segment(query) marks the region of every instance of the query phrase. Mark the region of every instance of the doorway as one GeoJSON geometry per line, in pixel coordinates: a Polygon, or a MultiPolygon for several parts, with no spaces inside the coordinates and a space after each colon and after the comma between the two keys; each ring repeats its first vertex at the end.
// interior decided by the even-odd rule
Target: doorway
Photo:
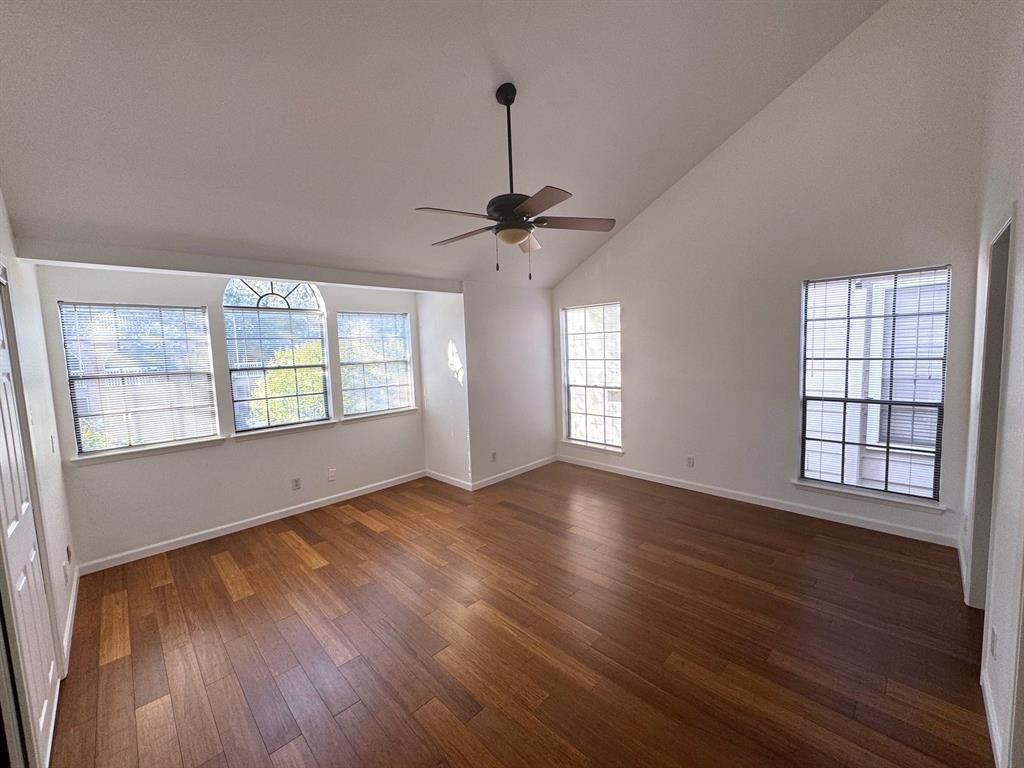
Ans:
{"type": "Polygon", "coordinates": [[[1007,295],[1013,222],[1008,222],[990,245],[987,296],[981,371],[980,405],[974,483],[974,509],[971,524],[971,554],[968,604],[978,607],[985,607],[996,459],[997,428],[999,421],[1000,397],[1007,295]]]}

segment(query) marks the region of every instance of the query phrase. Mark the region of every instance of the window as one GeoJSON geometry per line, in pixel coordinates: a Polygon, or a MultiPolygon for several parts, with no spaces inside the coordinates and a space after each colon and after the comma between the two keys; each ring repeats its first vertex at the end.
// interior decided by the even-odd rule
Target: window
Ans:
{"type": "Polygon", "coordinates": [[[950,268],[931,269],[808,282],[804,283],[802,474],[805,478],[938,500],[947,345],[950,268]]]}
{"type": "Polygon", "coordinates": [[[60,302],[59,309],[78,452],[82,454],[207,437],[218,433],[206,308],[196,307],[164,307],[60,302]]]}
{"type": "Polygon", "coordinates": [[[608,448],[621,448],[621,397],[620,306],[617,302],[564,309],[562,326],[565,363],[567,430],[568,439],[608,448]]]}
{"type": "Polygon", "coordinates": [[[311,284],[286,281],[232,278],[224,291],[224,314],[235,428],[239,432],[326,420],[329,413],[327,394],[323,313],[318,293],[311,284]]]}
{"type": "Polygon", "coordinates": [[[407,314],[350,312],[337,314],[341,372],[343,411],[345,416],[385,412],[413,406],[409,332],[409,319],[407,314]]]}

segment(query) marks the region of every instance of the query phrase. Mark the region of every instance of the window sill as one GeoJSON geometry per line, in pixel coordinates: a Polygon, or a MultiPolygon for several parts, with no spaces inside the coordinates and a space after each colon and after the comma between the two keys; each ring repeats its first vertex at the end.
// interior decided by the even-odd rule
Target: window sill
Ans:
{"type": "Polygon", "coordinates": [[[912,508],[941,515],[950,509],[947,504],[924,498],[917,499],[912,497],[867,489],[862,489],[803,479],[793,479],[792,484],[799,488],[843,496],[847,496],[880,503],[912,508]]]}
{"type": "Polygon", "coordinates": [[[239,440],[246,440],[304,431],[314,429],[324,428],[338,424],[340,420],[334,419],[322,419],[322,420],[292,424],[275,427],[263,428],[240,432],[234,432],[231,436],[232,439],[239,440]]]}
{"type": "Polygon", "coordinates": [[[568,439],[563,439],[558,442],[565,445],[599,451],[607,454],[620,455],[624,455],[624,451],[619,448],[581,441],[568,439]]]}
{"type": "Polygon", "coordinates": [[[353,416],[343,416],[338,422],[343,424],[366,421],[418,412],[419,408],[415,406],[411,406],[406,408],[352,415],[353,416]]]}
{"type": "Polygon", "coordinates": [[[71,457],[66,461],[75,466],[80,466],[146,457],[210,446],[223,443],[227,439],[223,436],[218,435],[184,441],[143,446],[89,453],[71,457]]]}

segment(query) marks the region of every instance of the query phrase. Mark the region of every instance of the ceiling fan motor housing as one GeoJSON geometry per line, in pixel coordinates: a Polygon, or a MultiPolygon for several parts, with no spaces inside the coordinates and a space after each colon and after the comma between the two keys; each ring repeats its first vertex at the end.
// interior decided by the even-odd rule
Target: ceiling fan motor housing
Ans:
{"type": "Polygon", "coordinates": [[[516,193],[500,194],[492,199],[488,202],[486,209],[488,216],[500,222],[511,219],[517,219],[525,222],[525,217],[515,213],[515,209],[530,196],[516,193]]]}

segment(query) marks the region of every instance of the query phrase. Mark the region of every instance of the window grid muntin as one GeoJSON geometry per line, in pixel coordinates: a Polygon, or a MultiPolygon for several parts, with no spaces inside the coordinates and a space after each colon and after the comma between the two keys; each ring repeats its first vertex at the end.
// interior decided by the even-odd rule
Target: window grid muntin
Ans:
{"type": "MultiPolygon", "coordinates": [[[[949,306],[951,295],[951,267],[943,266],[803,282],[803,289],[801,405],[801,478],[851,487],[863,487],[916,498],[939,499],[946,370],[948,353],[949,306]],[[897,363],[913,363],[916,373],[921,362],[942,364],[937,400],[897,400],[892,397],[897,363]],[[891,442],[893,410],[899,408],[930,409],[935,411],[935,446],[933,450],[891,442]],[[942,336],[942,356],[898,356],[898,322],[900,318],[916,318],[915,348],[921,345],[920,322],[921,317],[944,317],[942,336]],[[885,451],[883,489],[846,481],[846,446],[885,451]],[[876,405],[885,409],[885,441],[879,424],[878,444],[847,440],[849,404],[876,405]],[[888,386],[888,398],[849,398],[850,363],[865,361],[888,363],[888,371],[882,375],[880,387],[888,386]],[[931,496],[911,492],[914,482],[897,483],[891,479],[893,454],[932,457],[931,496]],[[809,324],[839,321],[846,319],[845,357],[825,356],[808,356],[809,324]],[[843,397],[807,394],[808,362],[827,361],[844,363],[843,397]],[[814,403],[842,403],[842,441],[808,436],[808,405],[814,403]],[[828,313],[812,318],[809,311],[809,292],[812,285],[841,283],[847,283],[846,316],[828,313]],[[852,322],[882,320],[883,356],[850,356],[849,351],[852,322]],[[840,468],[839,481],[808,476],[808,443],[839,444],[840,468]],[[883,312],[854,315],[852,311],[852,293],[854,282],[892,278],[892,288],[883,289],[883,312]],[[899,312],[901,278],[930,275],[936,280],[904,287],[917,290],[918,312],[899,312]],[[921,291],[938,287],[944,288],[943,308],[921,310],[921,291]],[[892,490],[892,484],[905,486],[908,490],[892,490]],[[888,304],[891,293],[891,312],[888,304]]],[[[906,467],[909,478],[914,467],[912,463],[906,467]]],[[[818,451],[819,475],[823,455],[818,451]]],[[[916,394],[918,378],[914,377],[914,390],[916,394]]]]}
{"type": "Polygon", "coordinates": [[[343,311],[336,314],[339,349],[339,367],[343,417],[354,417],[392,412],[415,407],[409,313],[399,312],[343,311]],[[381,357],[376,360],[346,360],[346,342],[361,342],[381,341],[381,357]],[[368,335],[355,335],[343,332],[343,325],[351,320],[382,324],[386,322],[397,323],[398,333],[372,333],[368,335]],[[366,386],[366,366],[384,366],[384,383],[366,386]],[[383,390],[386,407],[369,408],[367,395],[370,390],[379,391],[383,390]],[[386,341],[401,342],[401,353],[393,357],[388,357],[386,341]],[[350,386],[346,385],[355,369],[359,369],[363,386],[350,386]],[[404,371],[397,383],[392,383],[391,366],[404,366],[404,371]],[[350,408],[350,401],[361,399],[364,407],[360,409],[350,408]]]}
{"type": "Polygon", "coordinates": [[[563,394],[565,418],[564,425],[566,440],[608,448],[622,449],[622,408],[621,305],[618,301],[564,308],[562,312],[564,377],[565,387],[563,394]],[[591,416],[602,420],[602,439],[594,439],[590,434],[591,416]],[[588,310],[601,310],[601,330],[591,330],[588,310]],[[583,332],[572,332],[571,316],[572,312],[583,312],[583,332]],[[584,383],[573,382],[573,363],[583,364],[584,383]],[[583,417],[583,437],[573,433],[573,415],[583,417]],[[574,390],[579,390],[583,400],[583,410],[574,410],[574,390]],[[590,413],[591,393],[602,405],[599,413],[590,413]],[[591,349],[596,352],[597,338],[591,347],[591,335],[600,335],[601,354],[592,356],[591,349]],[[601,383],[591,383],[591,369],[601,371],[601,383]],[[607,439],[609,423],[617,430],[617,441],[607,439]],[[614,356],[608,356],[608,336],[615,343],[614,356]],[[608,374],[611,369],[619,383],[608,385],[608,374]],[[617,413],[608,413],[609,402],[617,406],[617,413]],[[582,356],[573,351],[582,347],[582,356]],[[612,328],[608,328],[609,319],[615,324],[612,328]]]}
{"type": "Polygon", "coordinates": [[[232,277],[225,289],[225,332],[228,358],[233,420],[238,433],[325,421],[330,418],[329,388],[327,378],[327,349],[322,306],[315,287],[310,283],[232,277]],[[255,372],[262,375],[263,394],[255,397],[239,397],[239,382],[255,372]],[[291,371],[293,391],[274,394],[269,391],[272,382],[267,376],[291,371]],[[318,371],[316,389],[299,391],[299,370],[318,371]],[[296,351],[315,342],[317,347],[308,349],[309,354],[319,357],[319,362],[296,362],[296,351]],[[273,356],[285,350],[290,351],[291,363],[271,364],[273,356]],[[279,407],[272,417],[271,403],[294,405],[293,416],[286,407],[279,407]],[[243,348],[247,354],[259,349],[258,360],[242,360],[243,348]],[[301,307],[292,307],[288,298],[298,296],[301,307]],[[250,423],[240,420],[247,403],[250,423]],[[268,306],[269,300],[285,306],[268,306]],[[281,319],[287,317],[287,333],[281,319]],[[254,328],[256,333],[240,332],[254,328]]]}
{"type": "Polygon", "coordinates": [[[101,302],[59,302],[58,308],[69,388],[77,454],[85,455],[107,451],[167,444],[217,435],[218,427],[207,307],[101,302]],[[143,344],[138,335],[124,336],[121,325],[130,315],[155,314],[160,332],[160,353],[152,358],[136,357],[134,367],[151,369],[122,372],[84,371],[83,344],[98,349],[93,364],[105,353],[131,346],[140,351],[143,344]],[[83,424],[100,420],[114,420],[122,418],[124,441],[116,441],[122,432],[108,432],[104,437],[104,445],[89,449],[84,445],[83,424]],[[148,398],[164,399],[187,388],[190,402],[181,405],[130,407],[126,397],[128,386],[139,386],[134,395],[143,401],[148,398]],[[82,335],[82,312],[91,313],[109,312],[116,325],[108,329],[99,328],[100,340],[93,334],[82,335]],[[185,343],[185,357],[192,365],[170,369],[168,342],[185,343]],[[96,393],[95,397],[110,399],[95,411],[79,409],[80,403],[97,407],[83,391],[90,385],[107,386],[113,391],[96,393]],[[180,335],[167,336],[171,314],[181,313],[180,335]],[[144,434],[161,426],[171,434],[165,439],[147,440],[144,434]],[[140,417],[156,415],[168,417],[165,424],[153,423],[145,425],[140,417]],[[172,414],[191,415],[191,429],[185,421],[171,418],[172,414]],[[145,383],[157,383],[157,392],[144,393],[145,383]],[[120,399],[122,408],[110,408],[112,401],[120,399]],[[184,379],[188,387],[175,386],[179,379],[184,379]],[[74,332],[69,332],[73,312],[74,332]],[[76,363],[72,364],[72,346],[76,363]]]}

